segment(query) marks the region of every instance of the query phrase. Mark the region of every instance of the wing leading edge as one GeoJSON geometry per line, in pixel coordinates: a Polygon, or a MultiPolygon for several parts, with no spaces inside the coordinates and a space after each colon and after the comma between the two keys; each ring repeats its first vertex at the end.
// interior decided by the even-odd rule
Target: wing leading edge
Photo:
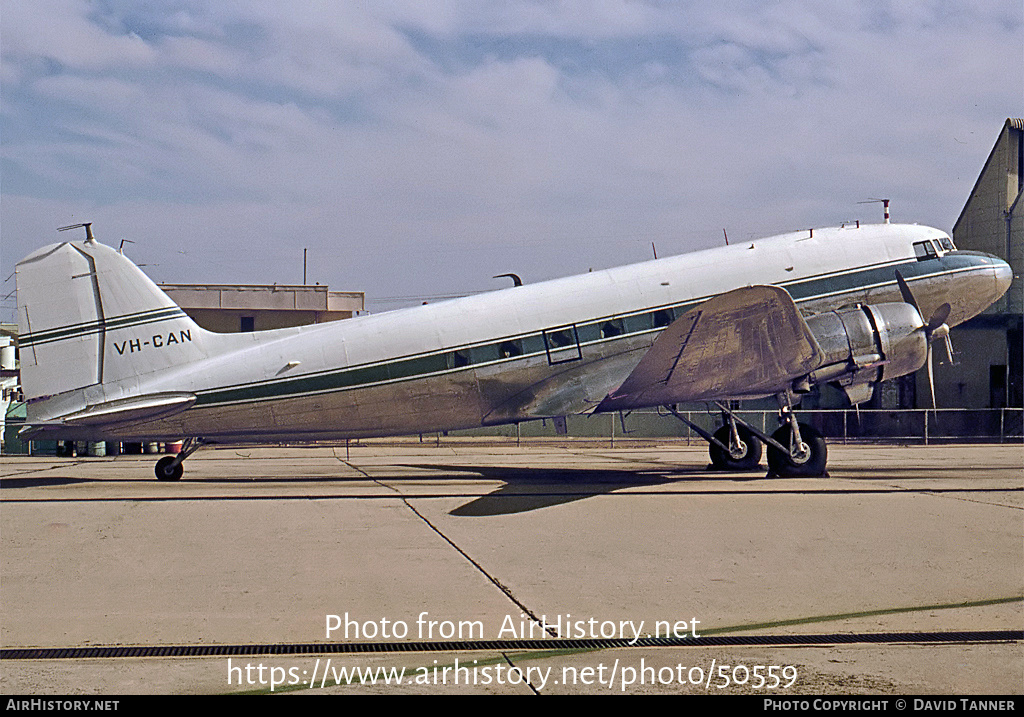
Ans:
{"type": "Polygon", "coordinates": [[[783,288],[769,286],[750,286],[718,295],[686,313],[665,329],[620,387],[609,394],[595,410],[609,411],[704,400],[770,395],[784,389],[795,379],[818,367],[823,360],[823,352],[790,296],[783,288]]]}

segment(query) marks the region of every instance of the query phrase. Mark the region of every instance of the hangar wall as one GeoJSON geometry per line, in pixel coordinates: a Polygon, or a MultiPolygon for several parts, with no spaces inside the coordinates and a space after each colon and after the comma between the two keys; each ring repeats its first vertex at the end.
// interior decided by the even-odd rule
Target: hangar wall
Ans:
{"type": "MultiPolygon", "coordinates": [[[[1022,329],[1022,309],[1024,305],[1024,283],[1021,278],[1024,267],[1024,208],[1021,201],[1024,188],[1024,118],[1008,118],[1004,124],[960,215],[951,233],[958,249],[981,251],[1001,257],[1011,265],[1014,278],[1006,295],[981,315],[952,330],[951,334],[957,362],[951,367],[945,360],[945,351],[939,346],[935,370],[938,406],[970,408],[1024,407],[1022,371],[1024,367],[1024,333],[1022,329]]],[[[918,376],[918,397],[927,396],[927,375],[918,376]]]]}

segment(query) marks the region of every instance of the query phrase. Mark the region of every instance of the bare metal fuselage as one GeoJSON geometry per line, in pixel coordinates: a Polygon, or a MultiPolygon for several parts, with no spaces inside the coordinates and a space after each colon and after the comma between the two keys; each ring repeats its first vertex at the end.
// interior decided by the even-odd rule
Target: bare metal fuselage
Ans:
{"type": "Polygon", "coordinates": [[[161,352],[181,343],[219,345],[202,360],[169,365],[151,373],[102,383],[30,402],[30,420],[41,423],[95,406],[114,406],[139,396],[168,397],[165,411],[122,412],[109,423],[101,417],[46,431],[58,437],[84,439],[163,440],[196,435],[210,441],[249,440],[310,440],[396,435],[474,427],[589,412],[626,379],[666,325],[706,299],[752,283],[785,287],[805,316],[851,304],[901,301],[894,273],[898,268],[912,287],[925,317],[944,301],[951,305],[948,325],[955,325],[981,312],[1004,291],[1006,265],[993,257],[955,250],[919,261],[913,244],[946,236],[937,230],[914,226],[879,225],[797,233],[470,297],[329,324],[240,335],[210,335],[156,323],[141,326],[132,334],[112,334],[100,350],[111,368],[130,355],[161,352]]]}

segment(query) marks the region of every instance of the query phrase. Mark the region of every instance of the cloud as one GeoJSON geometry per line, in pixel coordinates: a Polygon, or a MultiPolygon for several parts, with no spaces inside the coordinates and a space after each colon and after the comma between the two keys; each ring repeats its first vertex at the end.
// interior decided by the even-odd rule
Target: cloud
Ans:
{"type": "Polygon", "coordinates": [[[7,59],[28,61],[37,68],[47,62],[65,69],[84,71],[100,71],[116,67],[121,68],[149,64],[155,60],[153,49],[134,33],[112,34],[89,19],[91,5],[85,0],[41,0],[29,2],[16,0],[4,5],[3,52],[6,64],[7,59]]]}
{"type": "Polygon", "coordinates": [[[717,243],[724,225],[736,237],[877,216],[877,210],[856,203],[870,196],[892,196],[894,217],[946,227],[955,219],[1004,118],[1019,112],[1021,9],[984,3],[858,2],[828,7],[808,2],[685,4],[627,1],[294,3],[260,2],[13,0],[5,5],[2,33],[2,126],[4,276],[18,257],[55,238],[51,229],[91,218],[100,236],[124,233],[148,246],[169,245],[159,267],[163,280],[276,281],[282,258],[315,246],[326,258],[320,280],[382,296],[488,289],[492,273],[523,270],[536,279],[647,258],[653,239],[662,255],[717,243]],[[196,244],[184,260],[169,261],[174,243],[196,244]]]}

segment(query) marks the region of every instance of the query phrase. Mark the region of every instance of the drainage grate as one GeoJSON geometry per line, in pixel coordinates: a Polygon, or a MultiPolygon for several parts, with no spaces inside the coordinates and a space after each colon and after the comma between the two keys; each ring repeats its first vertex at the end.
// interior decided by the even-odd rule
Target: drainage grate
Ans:
{"type": "Polygon", "coordinates": [[[950,632],[919,632],[836,634],[722,636],[707,636],[695,638],[648,637],[633,641],[625,638],[611,639],[558,639],[403,642],[346,643],[293,643],[230,645],[101,646],[50,648],[0,648],[0,660],[35,660],[136,657],[202,657],[248,655],[295,655],[425,652],[470,652],[558,650],[590,650],[624,648],[829,645],[865,643],[886,644],[915,643],[970,643],[1024,641],[1024,630],[1000,631],[950,632]]]}

